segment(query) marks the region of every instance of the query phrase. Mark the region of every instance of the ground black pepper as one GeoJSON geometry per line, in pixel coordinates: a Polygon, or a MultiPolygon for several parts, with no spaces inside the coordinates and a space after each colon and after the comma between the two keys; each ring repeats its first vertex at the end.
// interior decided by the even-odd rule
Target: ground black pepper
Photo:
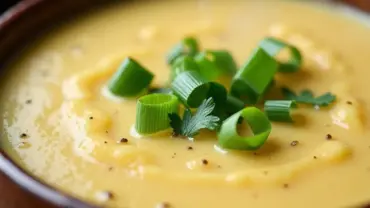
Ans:
{"type": "Polygon", "coordinates": [[[121,138],[119,142],[117,143],[127,143],[128,141],[128,139],[126,138],[121,138]]]}
{"type": "Polygon", "coordinates": [[[317,159],[317,156],[313,156],[314,159],[317,159]]]}
{"type": "Polygon", "coordinates": [[[187,150],[188,149],[189,150],[193,150],[193,147],[192,146],[188,146],[187,150]]]}
{"type": "Polygon", "coordinates": [[[352,102],[350,101],[345,102],[349,105],[352,105],[352,102]]]}
{"type": "Polygon", "coordinates": [[[156,207],[157,208],[169,208],[172,206],[167,202],[163,202],[159,203],[156,207]]]}
{"type": "Polygon", "coordinates": [[[297,146],[299,143],[299,141],[295,140],[291,142],[290,145],[293,146],[297,146]]]}
{"type": "Polygon", "coordinates": [[[29,136],[25,133],[22,133],[20,136],[22,139],[27,138],[29,136]]]}
{"type": "Polygon", "coordinates": [[[331,134],[327,134],[325,138],[328,140],[331,140],[332,139],[332,135],[331,134]]]}
{"type": "Polygon", "coordinates": [[[203,165],[207,165],[208,164],[208,160],[204,159],[202,161],[203,165]]]}
{"type": "Polygon", "coordinates": [[[103,191],[100,193],[101,195],[104,199],[105,200],[110,200],[114,198],[114,194],[110,191],[103,191]]]}
{"type": "Polygon", "coordinates": [[[286,183],[282,186],[285,188],[289,188],[289,184],[286,183]]]}
{"type": "Polygon", "coordinates": [[[94,118],[92,116],[88,118],[91,120],[94,118]]]}
{"type": "Polygon", "coordinates": [[[30,98],[28,101],[27,99],[25,103],[27,104],[31,104],[32,102],[32,100],[30,98]]]}

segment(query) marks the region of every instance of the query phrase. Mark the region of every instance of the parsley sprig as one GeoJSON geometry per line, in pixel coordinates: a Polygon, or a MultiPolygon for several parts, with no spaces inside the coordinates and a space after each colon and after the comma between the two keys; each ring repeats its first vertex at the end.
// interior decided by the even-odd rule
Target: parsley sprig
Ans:
{"type": "Polygon", "coordinates": [[[327,106],[336,100],[336,96],[329,92],[317,97],[314,97],[312,91],[308,90],[307,89],[300,92],[300,94],[296,94],[296,93],[287,88],[282,88],[282,93],[286,100],[293,100],[297,102],[298,103],[310,104],[320,106],[327,106]]]}
{"type": "Polygon", "coordinates": [[[182,120],[178,114],[174,113],[169,114],[170,124],[173,129],[173,134],[186,137],[193,137],[198,134],[201,129],[205,129],[214,130],[218,128],[220,119],[216,116],[212,115],[215,107],[215,104],[212,98],[209,98],[204,100],[198,108],[194,116],[189,108],[185,109],[182,120]]]}

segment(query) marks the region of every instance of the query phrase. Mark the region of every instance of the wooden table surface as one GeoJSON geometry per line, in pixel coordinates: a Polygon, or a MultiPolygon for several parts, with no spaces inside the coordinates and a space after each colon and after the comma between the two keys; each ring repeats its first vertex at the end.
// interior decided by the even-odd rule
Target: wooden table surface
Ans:
{"type": "Polygon", "coordinates": [[[5,176],[1,173],[0,174],[0,208],[54,208],[54,206],[52,206],[47,203],[42,201],[31,194],[23,190],[16,185],[12,182],[5,176]]]}

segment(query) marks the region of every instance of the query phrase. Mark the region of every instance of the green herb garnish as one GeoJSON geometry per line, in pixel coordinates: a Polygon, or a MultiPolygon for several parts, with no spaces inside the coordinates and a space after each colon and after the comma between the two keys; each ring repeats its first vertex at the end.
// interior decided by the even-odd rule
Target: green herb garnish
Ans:
{"type": "Polygon", "coordinates": [[[173,95],[167,94],[150,94],[142,97],[138,99],[136,113],[136,119],[135,128],[138,133],[143,134],[151,134],[170,128],[169,123],[168,114],[173,113],[177,113],[179,108],[179,102],[177,97],[173,95]]]}
{"type": "Polygon", "coordinates": [[[215,104],[212,98],[207,98],[209,99],[204,100],[199,107],[193,116],[191,110],[187,108],[184,112],[182,120],[179,115],[175,113],[168,114],[170,121],[170,125],[173,129],[174,135],[182,136],[191,138],[198,134],[201,129],[205,129],[214,130],[219,126],[220,119],[216,116],[212,115],[212,113],[215,107],[215,104]]]}
{"type": "Polygon", "coordinates": [[[293,120],[291,114],[291,110],[292,108],[296,108],[296,102],[293,100],[267,100],[264,105],[264,109],[265,113],[270,121],[287,122],[293,122],[293,120]]]}
{"type": "Polygon", "coordinates": [[[171,50],[167,56],[167,63],[171,65],[172,64],[174,63],[176,59],[184,55],[195,56],[199,51],[199,45],[197,39],[196,39],[193,37],[185,37],[181,42],[175,45],[171,50]]]}
{"type": "Polygon", "coordinates": [[[270,87],[272,81],[278,69],[278,64],[273,57],[272,57],[261,48],[257,48],[249,58],[247,62],[244,65],[236,74],[233,78],[231,85],[230,93],[235,97],[240,99],[247,104],[255,104],[262,98],[265,93],[270,87]]]}
{"type": "Polygon", "coordinates": [[[218,133],[218,142],[221,147],[229,149],[246,150],[254,150],[260,148],[264,144],[268,137],[271,131],[271,124],[266,115],[261,111],[257,108],[253,107],[248,107],[234,114],[226,120],[223,123],[218,133]],[[248,125],[252,132],[251,136],[243,136],[239,135],[237,128],[240,118],[242,118],[246,121],[246,125],[248,125]]]}
{"type": "Polygon", "coordinates": [[[136,61],[129,57],[123,61],[121,65],[116,72],[112,77],[108,83],[108,89],[114,94],[121,97],[132,97],[137,95],[147,88],[148,88],[151,82],[154,77],[153,73],[152,73],[142,66],[136,61]]]}
{"type": "Polygon", "coordinates": [[[329,92],[317,97],[314,97],[313,93],[309,90],[305,90],[301,91],[298,95],[294,92],[287,88],[282,88],[282,93],[286,100],[293,100],[297,102],[298,103],[310,104],[320,106],[327,106],[336,100],[336,96],[329,92]]]}
{"type": "Polygon", "coordinates": [[[279,60],[279,72],[290,73],[298,71],[301,66],[302,62],[302,56],[299,50],[295,47],[281,40],[271,37],[267,37],[260,42],[259,47],[263,48],[267,53],[273,57],[280,53],[279,52],[285,48],[289,49],[290,55],[290,59],[286,62],[280,62],[279,60]]]}

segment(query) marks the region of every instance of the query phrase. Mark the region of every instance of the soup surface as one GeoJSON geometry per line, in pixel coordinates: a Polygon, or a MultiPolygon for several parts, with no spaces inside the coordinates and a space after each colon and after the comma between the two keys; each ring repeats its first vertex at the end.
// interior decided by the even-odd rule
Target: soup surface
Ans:
{"type": "Polygon", "coordinates": [[[27,171],[62,190],[94,203],[115,207],[177,207],[341,207],[358,205],[370,200],[370,152],[369,109],[370,97],[367,89],[369,78],[370,27],[340,9],[318,4],[298,2],[216,1],[199,1],[142,1],[109,5],[59,25],[26,48],[8,67],[8,72],[2,83],[0,108],[2,133],[1,146],[15,158],[27,171]],[[275,97],[282,85],[298,91],[309,88],[317,95],[327,92],[337,95],[337,102],[325,108],[302,107],[294,112],[301,118],[293,124],[273,123],[273,130],[265,145],[257,151],[231,151],[218,148],[216,134],[204,131],[192,140],[173,138],[168,134],[146,137],[138,135],[132,127],[135,121],[136,99],[119,99],[108,94],[104,86],[125,57],[133,57],[155,74],[154,86],[166,86],[169,70],[165,62],[165,55],[172,46],[188,34],[199,38],[203,49],[227,49],[231,51],[239,66],[245,62],[260,40],[267,36],[278,37],[298,47],[304,58],[303,68],[297,73],[276,75],[276,87],[267,96],[275,97]],[[117,142],[126,137],[127,143],[117,142]]]}

